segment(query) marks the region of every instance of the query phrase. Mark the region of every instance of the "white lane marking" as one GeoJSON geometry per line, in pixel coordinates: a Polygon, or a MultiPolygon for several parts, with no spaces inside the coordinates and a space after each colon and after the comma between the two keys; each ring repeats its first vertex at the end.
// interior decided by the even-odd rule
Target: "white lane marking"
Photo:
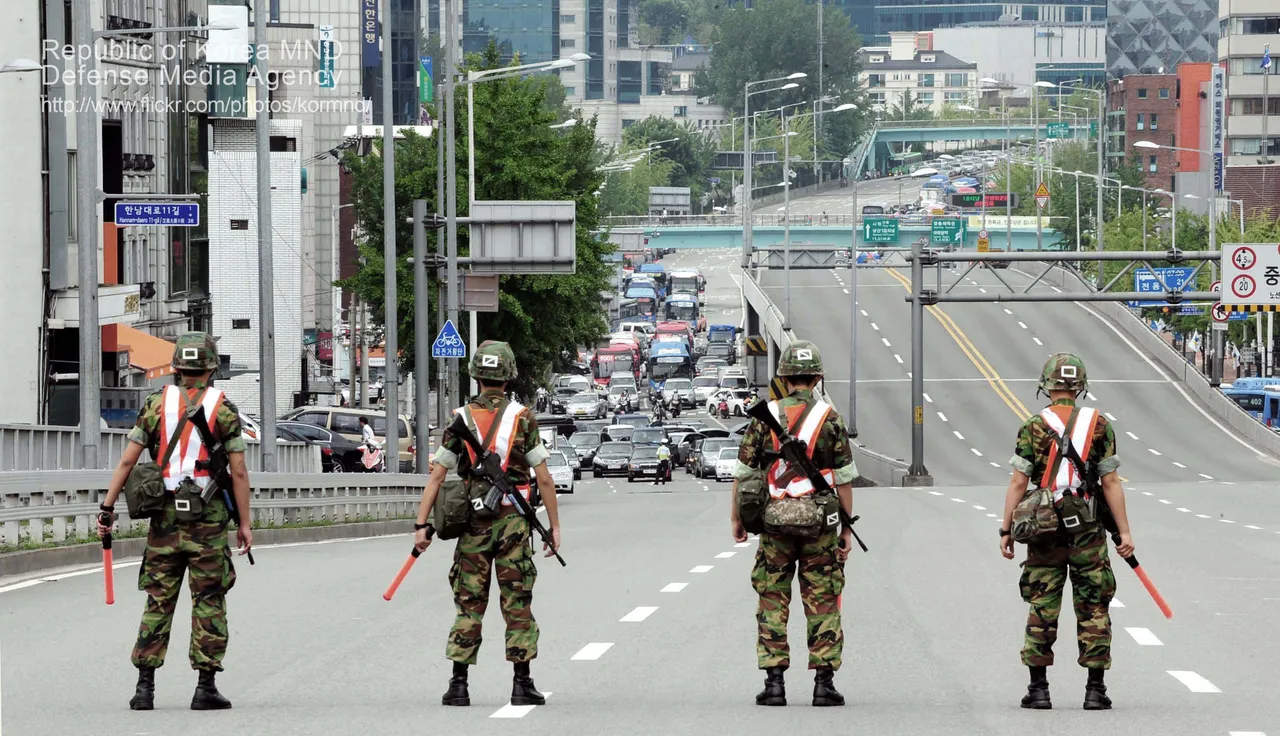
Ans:
{"type": "Polygon", "coordinates": [[[1255,525],[1245,525],[1244,528],[1245,528],[1253,530],[1261,530],[1261,527],[1259,527],[1255,525]]]}
{"type": "Polygon", "coordinates": [[[958,439],[963,441],[965,439],[963,435],[958,431],[953,430],[953,433],[957,438],[958,439]]]}
{"type": "Polygon", "coordinates": [[[980,451],[975,448],[971,448],[971,450],[976,456],[980,457],[984,456],[983,455],[980,451]]]}
{"type": "Polygon", "coordinates": [[[988,291],[984,288],[979,287],[979,291],[984,294],[988,291]]]}
{"type": "Polygon", "coordinates": [[[571,657],[571,660],[586,661],[592,661],[597,660],[614,645],[611,643],[593,642],[586,645],[571,657]]]}
{"type": "Polygon", "coordinates": [[[1004,308],[1004,312],[1008,315],[1012,315],[1013,314],[1011,310],[1007,308],[1004,308]]]}
{"type": "Polygon", "coordinates": [[[849,294],[849,290],[846,288],[841,290],[844,292],[842,293],[849,294]]]}
{"type": "Polygon", "coordinates": [[[1159,502],[1166,505],[1170,505],[1172,503],[1171,502],[1165,499],[1159,499],[1159,502]]]}
{"type": "MultiPolygon", "coordinates": [[[[497,711],[490,715],[490,718],[498,718],[505,719],[522,718],[537,707],[533,705],[515,705],[508,703],[497,711]]],[[[550,697],[553,692],[548,691],[541,693],[546,697],[550,697]]]]}
{"type": "Polygon", "coordinates": [[[1038,338],[1037,337],[1033,337],[1033,341],[1039,346],[1043,346],[1043,342],[1038,338]]]}
{"type": "Polygon", "coordinates": [[[1147,496],[1151,496],[1155,495],[1151,492],[1147,491],[1142,491],[1142,495],[1147,496]]]}
{"type": "Polygon", "coordinates": [[[867,317],[868,315],[869,314],[865,311],[867,310],[860,310],[860,312],[863,317],[867,317]]]}
{"type": "Polygon", "coordinates": [[[1027,325],[1023,322],[1019,321],[1018,324],[1022,329],[1028,329],[1027,325]]]}
{"type": "Polygon", "coordinates": [[[1051,289],[1058,293],[1062,293],[1062,289],[1059,288],[1055,286],[1050,286],[1051,289]]]}
{"type": "Polygon", "coordinates": [[[1089,400],[1096,401],[1097,399],[1095,395],[1090,391],[1086,391],[1086,394],[1089,400]]]}
{"type": "Polygon", "coordinates": [[[736,553],[732,551],[725,551],[727,552],[722,552],[716,555],[716,559],[725,559],[732,558],[736,553]]]}
{"type": "Polygon", "coordinates": [[[973,505],[973,508],[980,511],[986,511],[986,508],[980,505],[973,505]]]}
{"type": "Polygon", "coordinates": [[[1202,514],[1196,514],[1197,518],[1207,519],[1212,518],[1208,515],[1202,514]]]}
{"type": "Polygon", "coordinates": [[[946,422],[948,421],[945,415],[941,412],[937,412],[938,417],[941,421],[946,422]]]}
{"type": "Polygon", "coordinates": [[[1001,468],[1000,464],[993,461],[990,461],[990,465],[997,468],[1001,468]]]}
{"type": "Polygon", "coordinates": [[[1200,477],[1204,478],[1208,480],[1214,480],[1214,478],[1213,477],[1203,473],[1199,473],[1200,477]]]}
{"type": "MultiPolygon", "coordinates": [[[[1159,376],[1175,388],[1189,405],[1227,436],[1260,457],[1265,457],[1265,453],[1238,436],[1213,417],[1203,408],[1193,400],[1186,390],[1171,380],[1168,374],[1156,364],[1154,360],[1141,351],[1136,345],[1113,324],[1094,310],[1080,302],[1074,302],[1077,306],[1093,316],[1104,324],[1114,333],[1131,349],[1142,358],[1159,376]]],[[[1054,286],[1055,291],[1060,291],[1054,286]]]]}
{"type": "Polygon", "coordinates": [[[1126,607],[1119,599],[1113,598],[1110,604],[1110,607],[1115,608],[1124,608],[1126,607]]]}
{"type": "Polygon", "coordinates": [[[1158,456],[1163,455],[1159,451],[1153,448],[1147,448],[1152,454],[1158,456]]]}
{"type": "Polygon", "coordinates": [[[1177,509],[1179,512],[1190,513],[1191,510],[1187,508],[1183,507],[1178,507],[1177,509]]]}
{"type": "Polygon", "coordinates": [[[932,495],[938,496],[942,496],[943,495],[941,492],[933,491],[928,492],[932,495]]]}
{"type": "Polygon", "coordinates": [[[873,322],[869,324],[873,329],[874,330],[879,331],[879,329],[880,329],[876,323],[873,322]]]}
{"type": "Polygon", "coordinates": [[[1149,629],[1140,627],[1125,627],[1126,632],[1134,639],[1137,644],[1144,646],[1162,646],[1163,642],[1149,629]]]}
{"type": "Polygon", "coordinates": [[[988,513],[987,516],[989,518],[997,518],[997,515],[993,513],[988,513]]]}
{"type": "Polygon", "coordinates": [[[904,362],[900,355],[896,354],[894,354],[895,359],[896,359],[899,364],[903,364],[904,362]]]}
{"type": "Polygon", "coordinates": [[[689,584],[684,582],[674,582],[663,587],[660,592],[667,593],[677,593],[682,591],[689,584]]]}
{"type": "Polygon", "coordinates": [[[1193,693],[1220,693],[1221,691],[1207,679],[1193,671],[1166,671],[1172,676],[1183,684],[1193,693]]]}
{"type": "Polygon", "coordinates": [[[887,347],[891,347],[890,341],[886,338],[882,337],[882,341],[885,346],[887,347]]]}
{"type": "Polygon", "coordinates": [[[736,548],[745,548],[750,547],[751,543],[750,540],[746,542],[737,543],[733,546],[736,548]]]}
{"type": "Polygon", "coordinates": [[[638,606],[619,620],[619,622],[642,622],[659,608],[655,606],[638,606]]]}
{"type": "Polygon", "coordinates": [[[933,403],[933,401],[931,398],[927,393],[923,393],[924,398],[925,398],[928,403],[933,403]]]}
{"type": "Polygon", "coordinates": [[[1187,468],[1186,467],[1185,465],[1180,463],[1181,462],[1173,461],[1172,464],[1177,467],[1183,469],[1187,468]]]}
{"type": "Polygon", "coordinates": [[[1230,731],[1227,736],[1266,736],[1265,732],[1251,731],[1230,731]]]}
{"type": "Polygon", "coordinates": [[[711,571],[714,567],[710,565],[699,565],[690,569],[689,573],[705,573],[711,571]]]}
{"type": "Polygon", "coordinates": [[[950,499],[954,502],[963,503],[965,503],[965,500],[960,498],[954,498],[954,497],[950,499]]]}
{"type": "Polygon", "coordinates": [[[1115,416],[1112,414],[1108,412],[1104,412],[1104,415],[1111,421],[1117,421],[1115,416]]]}
{"type": "Polygon", "coordinates": [[[1232,524],[1236,523],[1235,521],[1231,520],[1223,519],[1219,519],[1219,522],[1222,523],[1232,524]]]}
{"type": "Polygon", "coordinates": [[[1130,431],[1126,431],[1126,434],[1132,439],[1136,441],[1140,439],[1137,435],[1130,431]]]}

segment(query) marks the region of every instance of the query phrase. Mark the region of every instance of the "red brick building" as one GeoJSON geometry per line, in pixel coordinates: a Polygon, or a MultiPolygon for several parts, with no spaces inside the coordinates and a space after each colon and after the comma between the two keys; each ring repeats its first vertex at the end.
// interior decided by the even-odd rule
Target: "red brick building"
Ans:
{"type": "Polygon", "coordinates": [[[1140,141],[1150,141],[1165,146],[1185,144],[1179,142],[1179,79],[1177,74],[1128,74],[1121,80],[1109,81],[1107,120],[1107,153],[1110,167],[1136,159],[1145,175],[1148,187],[1175,191],[1178,154],[1173,150],[1135,148],[1134,144],[1140,141]]]}

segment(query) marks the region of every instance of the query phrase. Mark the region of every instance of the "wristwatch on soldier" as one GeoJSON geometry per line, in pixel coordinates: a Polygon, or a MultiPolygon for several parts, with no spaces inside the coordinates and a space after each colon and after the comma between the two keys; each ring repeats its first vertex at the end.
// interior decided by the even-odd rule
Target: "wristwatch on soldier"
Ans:
{"type": "Polygon", "coordinates": [[[1011,530],[1002,528],[1000,530],[1000,537],[1002,538],[1011,534],[1011,530]]]}

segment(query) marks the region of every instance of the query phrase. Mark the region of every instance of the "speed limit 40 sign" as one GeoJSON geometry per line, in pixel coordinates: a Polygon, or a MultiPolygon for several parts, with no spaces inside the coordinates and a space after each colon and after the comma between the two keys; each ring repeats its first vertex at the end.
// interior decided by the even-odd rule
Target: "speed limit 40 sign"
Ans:
{"type": "Polygon", "coordinates": [[[1229,244],[1222,247],[1222,270],[1221,303],[1225,305],[1280,305],[1280,244],[1267,244],[1229,244]]]}

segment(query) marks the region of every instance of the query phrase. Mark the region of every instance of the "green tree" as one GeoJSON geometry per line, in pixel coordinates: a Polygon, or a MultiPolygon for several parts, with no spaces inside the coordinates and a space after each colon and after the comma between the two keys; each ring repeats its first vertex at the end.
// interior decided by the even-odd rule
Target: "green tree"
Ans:
{"type": "MultiPolygon", "coordinates": [[[[822,154],[828,158],[838,158],[848,154],[868,126],[864,92],[858,83],[860,39],[839,7],[827,5],[824,18],[823,89],[818,89],[817,6],[804,0],[761,0],[748,9],[739,4],[729,7],[725,5],[706,11],[708,17],[714,19],[713,46],[710,66],[694,78],[699,94],[713,97],[716,102],[740,115],[743,107],[744,85],[749,82],[785,77],[798,71],[808,74],[794,89],[751,96],[751,110],[761,110],[832,95],[839,101],[831,104],[853,103],[857,109],[826,116],[822,119],[822,154]]],[[[753,89],[764,90],[770,87],[760,86],[753,89]]]]}
{"type": "Polygon", "coordinates": [[[640,19],[653,30],[656,43],[666,45],[682,36],[688,26],[692,10],[690,3],[686,0],[643,0],[639,6],[640,19]]]}
{"type": "Polygon", "coordinates": [[[672,171],[676,165],[670,161],[663,158],[634,164],[632,170],[611,172],[607,174],[600,190],[599,209],[602,216],[641,216],[648,213],[649,195],[649,187],[671,186],[672,171]]]}
{"type": "Polygon", "coordinates": [[[695,201],[706,191],[708,184],[706,180],[715,152],[710,140],[694,126],[671,119],[652,116],[636,122],[623,132],[623,146],[632,149],[643,149],[654,143],[662,142],[661,147],[650,154],[652,160],[665,160],[671,163],[669,183],[658,186],[690,187],[695,201]]]}
{"type": "MultiPolygon", "coordinates": [[[[603,181],[592,119],[563,131],[548,127],[567,117],[559,81],[546,75],[485,82],[475,87],[477,199],[482,200],[573,200],[576,205],[576,272],[571,275],[502,276],[498,314],[479,314],[479,340],[494,339],[509,342],[518,357],[519,373],[516,390],[527,392],[550,371],[569,368],[579,345],[594,344],[606,329],[600,294],[608,289],[611,269],[603,259],[614,248],[592,232],[600,226],[596,193],[603,181]]],[[[402,369],[413,370],[412,274],[404,259],[412,253],[411,205],[415,198],[435,203],[436,143],[410,134],[396,146],[398,309],[402,369]]],[[[349,152],[343,162],[353,177],[353,208],[366,236],[360,252],[364,262],[357,275],[342,284],[375,306],[375,318],[382,319],[383,287],[382,168],[380,154],[363,159],[349,152]]],[[[457,92],[457,138],[458,204],[460,215],[467,213],[465,87],[457,92]]],[[[471,69],[497,68],[498,50],[492,43],[484,54],[467,59],[471,69]]],[[[460,230],[459,253],[467,254],[467,229],[460,230]]],[[[437,253],[443,230],[430,237],[437,253]]],[[[433,284],[432,304],[439,296],[433,284]]]]}

